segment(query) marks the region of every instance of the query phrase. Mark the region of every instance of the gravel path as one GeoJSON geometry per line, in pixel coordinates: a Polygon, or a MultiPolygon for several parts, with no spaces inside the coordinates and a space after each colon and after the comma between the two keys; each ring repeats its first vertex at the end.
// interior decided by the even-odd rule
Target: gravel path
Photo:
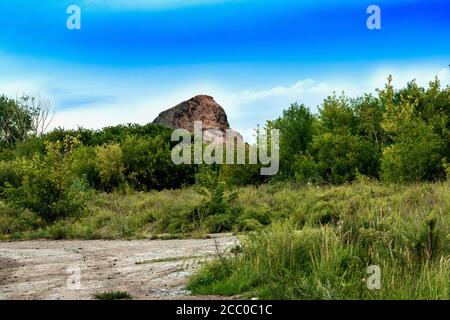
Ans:
{"type": "MultiPolygon", "coordinates": [[[[105,241],[96,240],[88,241],[34,241],[0,242],[0,299],[92,299],[96,293],[108,291],[126,291],[135,299],[195,299],[184,289],[188,278],[198,267],[219,250],[221,251],[236,244],[238,240],[230,235],[221,235],[210,239],[200,240],[169,240],[105,241]]],[[[218,297],[204,297],[212,300],[218,297]]]]}

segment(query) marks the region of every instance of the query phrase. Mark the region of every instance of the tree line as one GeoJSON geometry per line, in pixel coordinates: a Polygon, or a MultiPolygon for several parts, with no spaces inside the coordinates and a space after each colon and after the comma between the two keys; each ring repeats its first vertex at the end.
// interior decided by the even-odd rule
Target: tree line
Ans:
{"type": "Polygon", "coordinates": [[[79,214],[83,208],[84,196],[95,190],[106,192],[134,190],[145,191],[181,188],[192,184],[217,186],[217,180],[228,186],[259,184],[270,181],[293,181],[299,183],[340,184],[363,178],[374,179],[389,183],[401,183],[442,180],[450,175],[450,87],[442,88],[437,77],[425,89],[412,80],[404,88],[394,89],[391,76],[384,87],[373,94],[352,98],[343,94],[339,96],[335,94],[326,98],[315,113],[303,104],[294,103],[277,119],[267,122],[263,130],[280,129],[280,171],[275,177],[261,177],[258,165],[175,165],[171,160],[171,151],[177,142],[171,142],[171,129],[158,125],[122,125],[93,130],[80,128],[76,130],[55,129],[46,133],[52,115],[48,103],[38,97],[26,96],[16,99],[0,96],[0,199],[36,213],[48,222],[62,217],[79,214]]]}

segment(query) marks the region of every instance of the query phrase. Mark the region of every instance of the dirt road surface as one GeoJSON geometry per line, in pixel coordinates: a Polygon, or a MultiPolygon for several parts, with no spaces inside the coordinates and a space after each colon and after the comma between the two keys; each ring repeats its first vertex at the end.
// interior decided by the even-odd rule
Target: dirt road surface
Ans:
{"type": "MultiPolygon", "coordinates": [[[[222,251],[235,245],[238,241],[230,235],[221,235],[210,239],[172,240],[102,241],[98,240],[86,241],[34,241],[0,242],[0,299],[94,299],[94,294],[109,291],[126,291],[135,299],[196,299],[184,289],[188,278],[200,265],[212,257],[218,250],[222,251]]],[[[219,297],[203,297],[216,300],[219,297]]]]}

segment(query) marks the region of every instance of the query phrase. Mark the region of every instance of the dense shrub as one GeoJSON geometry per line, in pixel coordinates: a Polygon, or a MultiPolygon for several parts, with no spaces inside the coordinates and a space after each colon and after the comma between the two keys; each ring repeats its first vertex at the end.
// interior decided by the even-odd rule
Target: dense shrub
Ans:
{"type": "MultiPolygon", "coordinates": [[[[255,185],[259,184],[267,180],[267,177],[261,175],[261,164],[249,164],[249,147],[247,144],[245,148],[246,151],[244,159],[245,159],[245,164],[226,164],[217,166],[217,170],[220,171],[220,179],[230,186],[234,186],[255,185]]],[[[235,154],[235,159],[237,159],[237,150],[235,154]]]]}
{"type": "Polygon", "coordinates": [[[233,230],[238,231],[241,224],[238,223],[238,218],[242,215],[243,209],[236,201],[238,196],[237,192],[231,192],[226,190],[226,185],[218,179],[207,187],[197,187],[197,193],[203,196],[202,201],[191,210],[175,217],[168,225],[168,231],[172,233],[190,233],[194,232],[207,233],[215,233],[231,231],[233,230]]]}
{"type": "Polygon", "coordinates": [[[95,141],[95,136],[99,133],[92,130],[81,128],[74,130],[68,130],[61,128],[57,128],[44,135],[41,139],[45,142],[50,142],[55,143],[59,141],[64,141],[67,137],[76,138],[82,145],[89,146],[96,146],[95,141]]]}
{"type": "Polygon", "coordinates": [[[413,81],[400,90],[395,90],[390,76],[384,89],[378,91],[378,96],[368,95],[352,99],[343,95],[339,97],[335,95],[328,97],[319,108],[318,116],[314,118],[306,107],[295,104],[288,108],[278,120],[267,122],[267,128],[278,128],[281,132],[280,142],[281,172],[277,179],[290,179],[301,182],[322,182],[336,184],[353,181],[359,174],[392,182],[428,181],[445,178],[445,174],[442,166],[450,157],[450,144],[448,140],[450,129],[450,87],[441,90],[439,80],[432,81],[427,89],[421,88],[413,81]]]}
{"type": "Polygon", "coordinates": [[[128,182],[139,190],[146,190],[170,188],[176,188],[192,182],[194,169],[191,165],[175,165],[171,159],[171,151],[170,144],[164,140],[161,136],[151,137],[143,137],[129,136],[122,142],[121,146],[123,153],[123,159],[125,168],[125,172],[128,182]]]}
{"type": "MultiPolygon", "coordinates": [[[[82,145],[77,148],[73,150],[72,159],[70,170],[75,176],[79,177],[87,182],[91,188],[99,189],[99,191],[102,187],[99,169],[102,163],[97,161],[97,157],[99,153],[94,147],[90,147],[82,145]]],[[[115,170],[113,168],[109,170],[115,170]]]]}
{"type": "Polygon", "coordinates": [[[131,135],[141,137],[152,137],[161,136],[164,141],[170,141],[171,133],[171,129],[163,126],[151,124],[144,125],[144,126],[136,124],[130,124],[126,125],[122,125],[106,127],[100,130],[95,131],[83,128],[79,128],[76,130],[66,130],[62,128],[58,128],[50,132],[42,137],[43,140],[49,142],[55,142],[64,140],[64,138],[68,136],[77,138],[84,146],[99,146],[112,143],[119,143],[121,142],[131,135]]]}
{"type": "Polygon", "coordinates": [[[358,136],[327,133],[321,135],[315,136],[309,150],[309,154],[305,156],[299,156],[294,163],[296,170],[296,181],[321,181],[335,184],[339,184],[353,180],[358,172],[365,174],[376,174],[376,168],[377,164],[374,160],[374,156],[376,152],[375,146],[369,142],[363,140],[358,136]]]}
{"type": "Polygon", "coordinates": [[[218,233],[232,230],[236,224],[236,219],[240,214],[242,209],[235,204],[235,200],[238,195],[234,192],[226,192],[225,183],[219,182],[211,189],[203,189],[205,199],[202,204],[193,210],[190,217],[194,223],[204,228],[206,232],[218,233]]]}
{"type": "Polygon", "coordinates": [[[96,148],[96,168],[98,172],[100,179],[100,185],[103,190],[110,192],[119,187],[125,180],[124,173],[125,169],[123,161],[123,155],[122,150],[119,144],[110,144],[96,148]]]}
{"type": "Polygon", "coordinates": [[[39,215],[45,221],[50,222],[70,216],[76,216],[80,214],[84,206],[83,193],[85,186],[84,181],[73,175],[70,171],[71,157],[73,150],[77,143],[77,140],[67,139],[63,142],[57,143],[49,143],[47,146],[47,152],[45,156],[36,155],[31,159],[23,159],[17,162],[18,170],[23,180],[20,185],[6,189],[6,199],[10,202],[20,207],[31,210],[39,215]]]}
{"type": "Polygon", "coordinates": [[[438,135],[432,132],[430,128],[421,121],[414,121],[405,126],[395,139],[395,142],[384,149],[381,165],[381,173],[383,180],[390,182],[417,182],[427,180],[434,180],[445,177],[445,173],[442,163],[445,153],[445,145],[438,135]]]}
{"type": "Polygon", "coordinates": [[[17,187],[21,185],[22,180],[22,176],[18,169],[19,161],[10,161],[8,162],[4,161],[0,161],[0,197],[5,196],[4,191],[9,187],[17,187]]]}

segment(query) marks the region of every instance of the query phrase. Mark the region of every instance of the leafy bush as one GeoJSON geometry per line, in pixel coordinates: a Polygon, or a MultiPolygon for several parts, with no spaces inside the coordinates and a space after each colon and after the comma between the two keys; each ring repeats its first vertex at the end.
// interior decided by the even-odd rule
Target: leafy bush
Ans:
{"type": "Polygon", "coordinates": [[[310,156],[302,156],[296,163],[298,170],[296,177],[298,181],[302,179],[309,180],[318,181],[322,180],[334,184],[340,184],[354,180],[357,172],[365,173],[373,166],[372,161],[376,152],[375,147],[368,142],[363,141],[360,137],[352,135],[343,135],[326,133],[318,136],[315,136],[310,148],[310,156]],[[318,176],[310,176],[311,174],[318,176]]]}
{"type": "Polygon", "coordinates": [[[105,191],[110,192],[119,187],[125,180],[124,172],[125,168],[123,162],[123,155],[122,150],[119,144],[110,144],[102,146],[96,148],[96,167],[98,174],[100,178],[100,182],[101,188],[105,191]]]}
{"type": "Polygon", "coordinates": [[[164,140],[162,136],[150,137],[144,137],[128,136],[122,143],[123,157],[126,177],[130,184],[134,186],[139,190],[150,190],[155,189],[160,190],[166,188],[176,188],[192,182],[193,178],[193,167],[188,165],[176,165],[172,162],[170,144],[164,140]]]}
{"type": "Polygon", "coordinates": [[[391,182],[416,182],[430,180],[434,180],[445,177],[445,171],[442,162],[445,150],[444,144],[438,135],[432,132],[430,128],[421,121],[414,121],[405,126],[395,139],[395,143],[384,148],[381,166],[381,174],[384,181],[391,182]]]}
{"type": "MultiPolygon", "coordinates": [[[[91,188],[100,189],[102,188],[102,183],[99,171],[99,167],[106,164],[97,161],[98,152],[94,147],[90,147],[82,145],[73,150],[72,161],[71,165],[70,170],[75,176],[79,177],[87,182],[91,188]]],[[[113,168],[109,170],[115,170],[113,168]]]]}
{"type": "Polygon", "coordinates": [[[280,141],[281,173],[277,179],[291,179],[300,182],[313,182],[337,184],[353,181],[360,175],[382,179],[389,182],[408,182],[434,180],[446,178],[442,165],[443,158],[450,159],[450,146],[448,139],[450,132],[450,112],[449,86],[442,90],[437,79],[431,83],[427,89],[421,88],[413,81],[399,91],[394,89],[390,76],[385,88],[378,91],[378,97],[367,95],[353,99],[347,97],[334,95],[325,99],[320,107],[318,117],[313,117],[306,107],[295,104],[283,112],[283,116],[276,120],[267,122],[267,128],[278,127],[281,131],[280,141]]]}
{"type": "Polygon", "coordinates": [[[44,156],[35,155],[31,160],[23,159],[18,162],[18,169],[22,178],[22,182],[19,186],[11,187],[6,190],[6,200],[23,208],[28,209],[36,213],[47,222],[52,222],[58,219],[70,216],[76,216],[80,214],[84,206],[83,192],[85,188],[84,182],[70,173],[71,157],[73,150],[77,143],[76,140],[68,139],[61,143],[51,143],[47,144],[47,154],[44,156]]]}
{"type": "Polygon", "coordinates": [[[101,145],[109,143],[120,143],[129,137],[134,136],[134,137],[151,138],[159,137],[165,142],[169,142],[172,134],[172,129],[160,125],[152,124],[143,125],[133,124],[129,124],[127,125],[121,125],[106,127],[99,131],[94,134],[93,141],[93,145],[101,145]]]}
{"type": "Polygon", "coordinates": [[[4,161],[0,161],[0,197],[3,197],[4,195],[5,188],[12,187],[16,187],[20,186],[22,182],[22,178],[21,174],[18,169],[18,161],[10,161],[8,162],[4,161]]]}
{"type": "Polygon", "coordinates": [[[145,137],[152,137],[161,136],[166,141],[170,141],[171,134],[172,130],[169,128],[153,124],[142,125],[134,124],[130,124],[126,125],[121,125],[106,127],[100,130],[95,131],[83,128],[79,128],[76,130],[66,130],[62,128],[58,128],[46,134],[41,139],[46,142],[53,142],[62,141],[67,137],[77,138],[83,145],[93,147],[108,144],[120,143],[130,136],[145,137]]]}

